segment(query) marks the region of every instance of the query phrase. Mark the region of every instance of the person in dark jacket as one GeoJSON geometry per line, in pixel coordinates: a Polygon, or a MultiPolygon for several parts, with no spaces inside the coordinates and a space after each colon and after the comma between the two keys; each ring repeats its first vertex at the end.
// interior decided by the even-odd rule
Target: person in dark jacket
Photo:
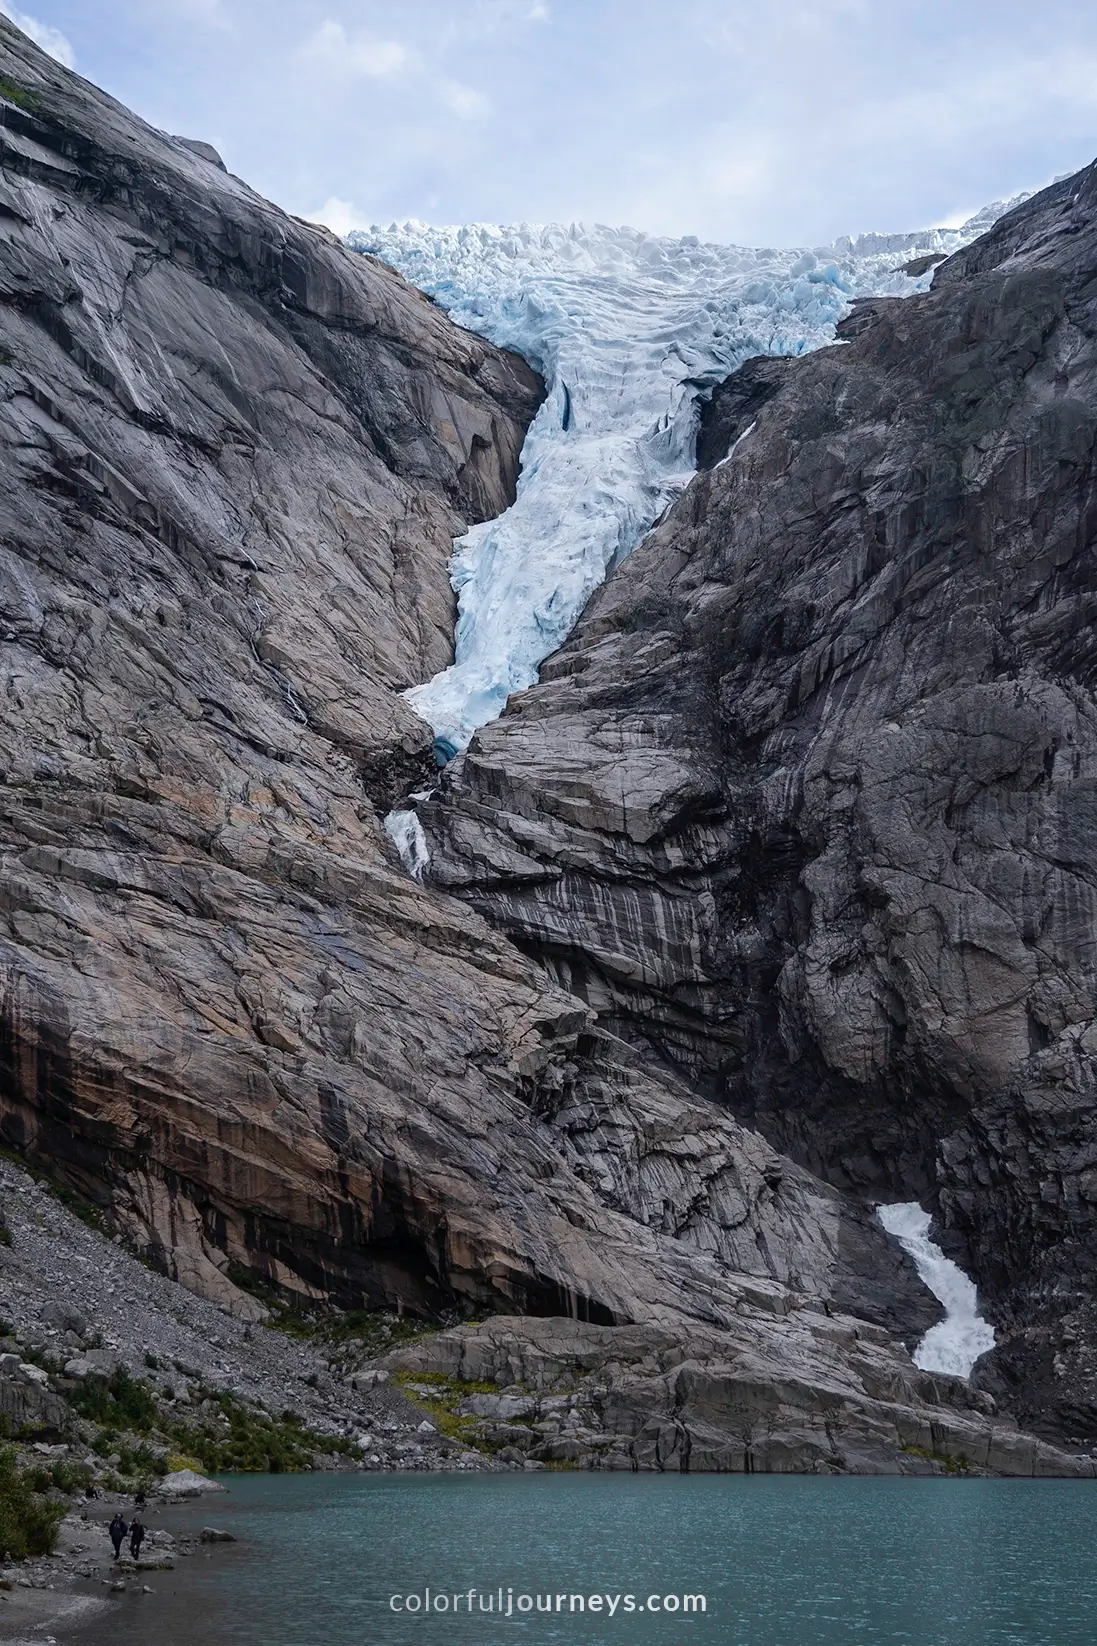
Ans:
{"type": "Polygon", "coordinates": [[[135,1561],[139,1559],[141,1546],[145,1535],[145,1528],[139,1515],[135,1513],[130,1526],[130,1548],[132,1556],[135,1561]]]}
{"type": "Polygon", "coordinates": [[[119,1510],[115,1514],[109,1525],[109,1533],[114,1549],[114,1560],[120,1559],[121,1547],[129,1529],[119,1510]]]}

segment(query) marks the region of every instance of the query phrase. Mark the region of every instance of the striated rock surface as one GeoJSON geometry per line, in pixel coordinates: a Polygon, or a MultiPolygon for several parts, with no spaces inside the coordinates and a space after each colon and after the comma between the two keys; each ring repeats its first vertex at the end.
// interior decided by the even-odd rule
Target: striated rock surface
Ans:
{"type": "Polygon", "coordinates": [[[994,1400],[959,1379],[916,1371],[879,1329],[803,1310],[778,1323],[752,1320],[748,1310],[731,1331],[664,1330],[651,1326],[599,1326],[565,1321],[498,1317],[479,1326],[459,1327],[392,1353],[382,1362],[415,1389],[415,1374],[474,1385],[496,1384],[499,1393],[469,1393],[457,1407],[467,1437],[510,1458],[598,1469],[682,1472],[904,1474],[981,1474],[1093,1478],[1097,1467],[1092,1457],[1067,1455],[997,1416],[994,1400]]]}
{"type": "Polygon", "coordinates": [[[0,153],[4,540],[0,585],[5,640],[30,658],[16,677],[35,708],[38,743],[27,773],[95,787],[105,769],[158,761],[150,742],[182,744],[174,764],[218,766],[216,722],[259,759],[293,765],[299,750],[321,765],[324,750],[343,753],[379,801],[407,778],[433,769],[422,724],[396,694],[451,656],[454,607],[447,572],[452,533],[505,507],[512,497],[522,440],[543,388],[525,363],[459,331],[389,269],[349,255],[331,234],[287,217],[209,161],[207,146],[162,136],[28,46],[5,20],[0,27],[0,153]],[[76,663],[93,696],[83,707],[34,665],[42,654],[76,663]],[[126,694],[126,723],[111,708],[126,694]]]}
{"type": "MultiPolygon", "coordinates": [[[[0,20],[0,691],[0,1135],[102,1208],[138,1253],[245,1322],[264,1312],[246,1288],[260,1283],[299,1303],[395,1307],[431,1317],[506,1309],[714,1343],[702,1353],[724,1368],[732,1344],[756,1357],[755,1395],[779,1375],[804,1381],[781,1410],[813,1412],[858,1371],[846,1363],[867,1332],[895,1377],[916,1379],[905,1348],[940,1312],[871,1214],[599,1024],[593,1005],[560,988],[467,905],[408,879],[396,863],[377,811],[428,769],[430,735],[397,694],[450,658],[452,608],[446,573],[450,534],[510,499],[521,440],[542,388],[524,364],[459,331],[393,274],[259,200],[200,144],[159,135],[42,55],[0,20]],[[801,1344],[832,1344],[804,1370],[801,1344]]],[[[911,1383],[910,1401],[952,1424],[954,1392],[911,1383]]],[[[634,1438],[633,1407],[600,1416],[634,1438]]],[[[878,1457],[902,1441],[885,1422],[878,1457]]]]}
{"type": "Polygon", "coordinates": [[[0,1119],[4,1136],[111,1211],[136,1247],[189,1286],[246,1317],[262,1311],[235,1283],[250,1276],[298,1298],[438,1311],[505,1306],[601,1318],[730,1319],[748,1296],[781,1313],[796,1295],[863,1312],[912,1340],[939,1310],[871,1218],[720,1112],[656,1077],[469,909],[411,882],[396,864],[375,810],[428,756],[431,735],[395,694],[450,656],[452,612],[446,569],[452,531],[507,502],[540,383],[522,363],[459,331],[396,275],[261,201],[193,145],[155,133],[0,24],[4,216],[0,253],[0,463],[4,475],[0,592],[0,1119]]]}
{"type": "Polygon", "coordinates": [[[597,1012],[601,1024],[680,1071],[810,1168],[863,1195],[934,1203],[943,1240],[977,1277],[1002,1340],[986,1376],[1030,1420],[1076,1440],[1097,1441],[1097,1336],[1092,1325],[1097,1238],[1097,960],[1095,616],[1097,612],[1097,167],[1033,197],[939,269],[927,295],[860,303],[841,328],[843,344],[800,361],[753,361],[715,396],[701,433],[702,472],[660,526],[592,601],[576,634],[499,722],[482,730],[436,800],[422,809],[436,883],[459,892],[597,1012]]]}

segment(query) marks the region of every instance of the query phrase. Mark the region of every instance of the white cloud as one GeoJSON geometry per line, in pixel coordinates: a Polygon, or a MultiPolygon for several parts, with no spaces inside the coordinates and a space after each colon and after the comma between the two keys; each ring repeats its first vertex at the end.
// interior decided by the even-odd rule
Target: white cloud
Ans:
{"type": "Polygon", "coordinates": [[[436,40],[444,47],[449,44],[491,41],[499,37],[511,36],[524,25],[549,22],[551,17],[550,6],[543,0],[474,0],[459,7],[450,4],[445,7],[445,21],[436,32],[436,40]]]}
{"type": "Polygon", "coordinates": [[[6,16],[37,45],[64,66],[71,69],[75,67],[76,59],[72,45],[65,35],[54,27],[18,10],[4,0],[0,0],[0,13],[6,16]]]}
{"type": "Polygon", "coordinates": [[[490,106],[487,99],[481,94],[473,89],[455,81],[442,81],[439,87],[441,98],[445,106],[453,113],[463,119],[474,119],[481,118],[489,112],[490,106]]]}
{"type": "Polygon", "coordinates": [[[373,39],[360,33],[349,36],[342,23],[327,18],[305,44],[304,54],[333,73],[384,79],[399,74],[409,63],[408,49],[398,41],[373,39]]]}
{"type": "Polygon", "coordinates": [[[371,224],[371,218],[351,202],[331,195],[319,208],[306,214],[306,220],[325,226],[341,237],[358,228],[368,228],[371,224]]]}

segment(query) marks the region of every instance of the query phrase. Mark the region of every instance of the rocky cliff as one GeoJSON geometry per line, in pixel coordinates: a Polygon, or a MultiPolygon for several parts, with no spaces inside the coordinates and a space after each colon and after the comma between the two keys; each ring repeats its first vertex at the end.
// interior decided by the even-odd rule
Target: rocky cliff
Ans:
{"type": "Polygon", "coordinates": [[[763,1307],[793,1286],[915,1332],[937,1309],[870,1219],[723,1115],[646,1074],[624,1046],[591,1032],[594,1018],[464,907],[410,882],[395,861],[374,809],[429,756],[430,735],[396,693],[450,657],[452,614],[446,567],[453,531],[510,499],[522,435],[542,389],[528,367],[459,330],[392,272],[268,206],[191,145],[155,133],[3,27],[2,462],[4,466],[0,910],[0,1047],[4,1135],[110,1205],[138,1246],[192,1285],[246,1308],[233,1273],[309,1296],[433,1309],[506,1304],[613,1319],[686,1306],[720,1319],[742,1296],[729,1273],[759,1282],[763,1307]]]}
{"type": "Polygon", "coordinates": [[[596,1011],[600,1023],[686,1077],[803,1164],[860,1195],[933,1202],[946,1240],[978,1278],[1004,1341],[982,1376],[1053,1433],[1097,1438],[1095,1004],[1097,710],[1093,637],[1097,595],[1097,167],[1032,198],[940,268],[927,295],[857,304],[836,346],[799,361],[752,361],[714,397],[701,430],[701,472],[661,525],[593,600],[575,634],[498,723],[483,729],[424,814],[436,883],[457,891],[596,1011]]]}
{"type": "MultiPolygon", "coordinates": [[[[797,1467],[899,1468],[902,1448],[929,1439],[939,1467],[966,1444],[996,1469],[1092,1471],[1021,1440],[992,1441],[994,1399],[914,1372],[905,1348],[939,1311],[863,1202],[822,1181],[688,1084],[703,1060],[658,1064],[619,1035],[628,1017],[560,987],[467,904],[409,879],[395,860],[378,813],[428,768],[430,735],[397,694],[451,657],[450,535],[510,499],[522,436],[543,389],[523,363],[458,330],[393,273],[258,199],[201,145],[159,134],[38,52],[0,19],[0,681],[0,1135],[102,1208],[137,1253],[239,1316],[258,1314],[257,1286],[297,1303],[402,1308],[429,1318],[508,1311],[545,1316],[570,1355],[575,1320],[598,1324],[603,1379],[642,1377],[620,1420],[633,1435],[641,1408],[673,1400],[666,1337],[721,1369],[704,1423],[729,1435],[718,1456],[738,1468],[752,1448],[797,1467]],[[746,1355],[754,1368],[745,1405],[734,1390],[746,1355]],[[781,1450],[803,1422],[812,1438],[781,1450]]],[[[613,758],[639,819],[665,757],[645,744],[650,716],[625,734],[640,765],[613,758]]],[[[633,1453],[634,1466],[689,1466],[682,1446],[633,1453]]],[[[672,922],[652,966],[677,965],[681,946],[672,922]]],[[[555,829],[557,770],[542,827],[555,829]]]]}

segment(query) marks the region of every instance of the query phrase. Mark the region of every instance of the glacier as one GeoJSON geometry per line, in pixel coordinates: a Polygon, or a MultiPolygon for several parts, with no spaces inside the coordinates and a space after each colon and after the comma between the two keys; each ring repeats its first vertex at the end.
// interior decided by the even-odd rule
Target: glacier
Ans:
{"type": "Polygon", "coordinates": [[[917,1346],[912,1357],[919,1368],[968,1378],[977,1359],[995,1346],[995,1329],[978,1315],[976,1285],[929,1238],[932,1217],[916,1201],[877,1206],[877,1215],[884,1228],[895,1237],[913,1259],[921,1280],[945,1307],[946,1318],[929,1329],[917,1346]]]}
{"type": "Polygon", "coordinates": [[[933,269],[906,275],[904,263],[950,254],[987,227],[1006,206],[999,203],[959,228],[846,238],[822,249],[755,249],[665,238],[598,224],[436,227],[416,221],[356,231],[346,238],[352,249],[382,258],[442,305],[456,322],[523,356],[546,377],[547,396],[526,437],[515,503],[504,514],[455,539],[451,571],[459,605],[454,664],[404,695],[433,729],[439,765],[464,748],[477,728],[502,713],[509,695],[535,683],[540,663],[564,642],[594,590],[643,537],[692,475],[699,399],[753,354],[799,355],[833,341],[835,325],[855,296],[916,293],[929,285],[933,269]]]}

